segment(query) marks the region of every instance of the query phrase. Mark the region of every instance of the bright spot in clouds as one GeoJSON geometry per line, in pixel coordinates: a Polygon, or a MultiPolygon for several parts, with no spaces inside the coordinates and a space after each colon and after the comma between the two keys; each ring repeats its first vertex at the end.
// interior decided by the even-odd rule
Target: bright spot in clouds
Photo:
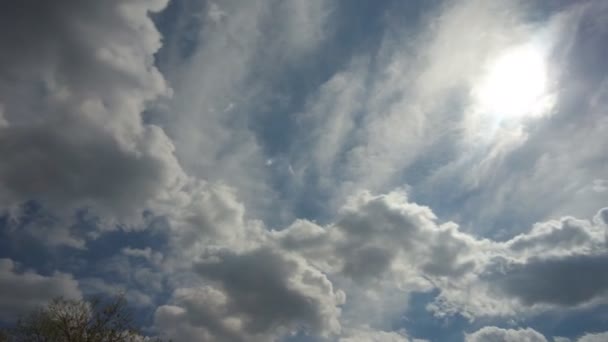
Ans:
{"type": "Polygon", "coordinates": [[[528,116],[535,116],[541,114],[547,87],[547,78],[545,61],[540,50],[532,46],[525,46],[508,50],[500,55],[494,60],[489,62],[479,84],[474,89],[474,96],[481,113],[495,117],[500,121],[520,120],[528,116]]]}

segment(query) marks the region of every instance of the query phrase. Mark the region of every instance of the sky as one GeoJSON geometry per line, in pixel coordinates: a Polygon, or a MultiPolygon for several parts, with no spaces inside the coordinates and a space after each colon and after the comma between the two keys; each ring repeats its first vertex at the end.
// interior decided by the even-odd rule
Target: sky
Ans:
{"type": "Polygon", "coordinates": [[[7,325],[58,296],[74,299],[125,294],[145,335],[181,341],[309,341],[362,342],[366,341],[575,342],[608,341],[608,133],[608,2],[600,0],[443,0],[215,0],[24,0],[0,2],[0,324],[7,325]]]}

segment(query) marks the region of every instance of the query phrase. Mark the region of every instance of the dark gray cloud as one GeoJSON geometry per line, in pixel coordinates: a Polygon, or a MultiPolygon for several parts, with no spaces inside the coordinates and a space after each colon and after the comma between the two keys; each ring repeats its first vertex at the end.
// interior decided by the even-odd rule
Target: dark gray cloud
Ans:
{"type": "Polygon", "coordinates": [[[325,335],[339,332],[340,326],[338,321],[340,309],[336,306],[343,302],[343,294],[334,291],[332,284],[321,272],[307,264],[305,260],[281,251],[264,248],[238,254],[224,250],[209,253],[203,262],[196,263],[194,270],[209,286],[178,289],[174,294],[173,305],[161,307],[156,312],[156,323],[163,327],[173,336],[182,336],[179,330],[197,330],[211,341],[222,341],[227,340],[242,341],[273,340],[280,336],[303,329],[315,335],[325,335]],[[168,326],[165,321],[173,321],[177,319],[183,320],[184,328],[168,326]]]}
{"type": "MultiPolygon", "coordinates": [[[[91,1],[61,0],[50,2],[42,2],[34,0],[25,0],[18,3],[6,2],[0,5],[2,28],[0,35],[0,43],[5,51],[0,58],[4,80],[18,81],[32,77],[31,81],[39,81],[34,86],[43,86],[43,81],[52,81],[46,77],[57,78],[58,83],[72,86],[71,90],[90,94],[97,91],[104,93],[111,91],[108,87],[116,84],[117,80],[128,86],[143,88],[158,85],[144,83],[141,75],[134,71],[144,71],[152,66],[150,53],[159,47],[159,37],[155,32],[152,22],[147,19],[147,11],[158,11],[164,7],[166,0],[141,1],[137,0],[122,1],[112,0],[102,3],[91,1]],[[139,65],[128,65],[132,57],[144,62],[139,65]],[[134,42],[134,37],[143,38],[127,50],[123,50],[134,42]],[[121,52],[131,52],[126,56],[121,52]],[[109,61],[107,57],[116,57],[109,61]]],[[[143,77],[158,78],[158,74],[143,77]]]]}
{"type": "Polygon", "coordinates": [[[0,57],[0,104],[2,120],[0,127],[0,154],[4,157],[0,169],[0,205],[6,208],[28,200],[39,201],[60,217],[67,217],[74,208],[88,207],[101,214],[102,221],[129,220],[137,219],[143,209],[149,208],[153,199],[165,195],[179,184],[182,172],[173,155],[173,144],[158,127],[142,124],[141,114],[148,102],[169,92],[162,76],[154,66],[153,55],[160,46],[160,37],[148,15],[149,11],[161,11],[166,1],[110,1],[103,4],[93,1],[64,1],[44,2],[27,0],[20,2],[5,2],[0,5],[0,18],[3,28],[0,33],[0,47],[5,52],[0,57]]]}
{"type": "Polygon", "coordinates": [[[309,325],[316,332],[324,323],[319,313],[320,304],[295,289],[290,288],[288,281],[297,270],[298,264],[268,250],[259,250],[242,255],[219,254],[219,262],[199,263],[194,269],[204,278],[218,283],[232,301],[229,305],[228,310],[234,312],[242,312],[246,314],[245,322],[245,329],[255,334],[271,330],[276,326],[285,326],[303,324],[309,325]]]}
{"type": "Polygon", "coordinates": [[[608,292],[608,254],[600,255],[573,255],[560,258],[543,259],[539,257],[532,258],[523,264],[507,265],[501,273],[489,275],[495,285],[507,295],[519,299],[524,305],[547,304],[571,307],[587,303],[595,299],[604,298],[608,292]]]}
{"type": "Polygon", "coordinates": [[[35,199],[47,203],[59,203],[74,207],[92,205],[97,205],[112,212],[129,214],[136,206],[157,195],[159,185],[165,178],[163,160],[150,156],[136,154],[120,146],[111,136],[99,134],[96,136],[95,128],[90,128],[83,125],[76,127],[65,125],[58,127],[34,124],[12,127],[0,128],[0,152],[4,161],[0,166],[1,189],[6,197],[20,201],[35,199]],[[82,129],[89,134],[82,134],[82,129]]]}
{"type": "Polygon", "coordinates": [[[40,306],[45,304],[50,300],[59,296],[70,299],[78,299],[82,296],[78,286],[78,282],[69,274],[57,272],[49,276],[44,276],[30,270],[19,270],[14,261],[10,259],[0,259],[0,320],[7,321],[13,321],[32,310],[36,309],[40,306]]]}
{"type": "Polygon", "coordinates": [[[378,246],[373,246],[355,247],[345,247],[344,257],[345,261],[342,271],[344,275],[350,278],[362,280],[367,279],[377,279],[390,269],[389,268],[394,257],[395,251],[378,246]]]}

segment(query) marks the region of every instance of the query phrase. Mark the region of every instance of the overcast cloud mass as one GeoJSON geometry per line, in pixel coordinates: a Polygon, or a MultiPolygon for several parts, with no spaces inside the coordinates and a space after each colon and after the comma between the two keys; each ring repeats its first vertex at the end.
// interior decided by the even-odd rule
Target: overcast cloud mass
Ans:
{"type": "Polygon", "coordinates": [[[608,340],[608,62],[608,2],[600,0],[562,1],[232,0],[19,0],[0,3],[0,327],[59,296],[76,299],[124,292],[146,334],[181,341],[336,341],[591,342],[608,340]]]}

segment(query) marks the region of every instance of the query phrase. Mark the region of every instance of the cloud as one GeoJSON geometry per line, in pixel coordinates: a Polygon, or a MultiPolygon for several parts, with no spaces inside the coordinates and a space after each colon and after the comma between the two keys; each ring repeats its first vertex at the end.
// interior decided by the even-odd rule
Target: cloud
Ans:
{"type": "Polygon", "coordinates": [[[194,261],[210,247],[227,248],[234,251],[248,250],[260,245],[265,238],[264,225],[260,221],[247,219],[244,204],[238,200],[235,189],[224,184],[196,181],[188,184],[188,188],[181,192],[177,202],[171,199],[164,206],[164,211],[168,226],[167,237],[168,241],[166,263],[173,269],[189,269],[194,261]]]}
{"type": "MultiPolygon", "coordinates": [[[[604,156],[598,148],[605,145],[603,110],[596,106],[606,101],[604,86],[605,72],[599,61],[606,53],[588,42],[587,30],[592,30],[594,39],[604,39],[607,32],[604,26],[598,24],[604,5],[596,0],[556,8],[548,12],[542,21],[519,22],[527,33],[515,46],[527,42],[547,55],[546,60],[549,76],[548,90],[556,99],[547,116],[523,121],[519,128],[505,134],[496,134],[497,128],[466,125],[478,135],[491,137],[490,142],[478,142],[469,149],[459,149],[457,158],[433,171],[432,175],[414,190],[434,207],[441,206],[450,217],[481,234],[509,238],[534,222],[556,216],[573,215],[582,217],[592,215],[598,204],[606,201],[605,195],[594,191],[588,185],[606,173],[604,156]],[[589,120],[580,122],[576,113],[585,112],[589,120]],[[569,141],[583,140],[586,147],[574,146],[569,141]],[[573,74],[562,70],[577,70],[573,74]],[[453,195],[442,196],[447,191],[453,195]],[[581,60],[589,61],[581,66],[581,60]],[[563,136],[571,137],[564,141],[563,136]]],[[[490,116],[490,124],[495,123],[496,117],[490,116]]]]}
{"type": "Polygon", "coordinates": [[[446,277],[457,279],[474,270],[477,262],[476,249],[483,248],[484,243],[458,231],[457,225],[451,223],[439,224],[433,212],[427,207],[409,202],[404,192],[398,191],[383,195],[373,195],[367,191],[351,197],[347,205],[342,208],[336,222],[325,227],[320,227],[307,221],[298,221],[284,230],[272,233],[284,248],[304,254],[316,265],[325,271],[351,280],[361,286],[371,286],[385,281],[396,285],[415,289],[428,288],[427,276],[439,279],[446,277]]]}
{"type": "Polygon", "coordinates": [[[450,223],[443,225],[437,223],[436,218],[429,208],[408,202],[406,194],[399,191],[376,196],[366,191],[351,198],[348,204],[343,207],[335,222],[322,227],[311,222],[300,220],[283,230],[271,233],[274,240],[283,248],[302,255],[313,265],[329,275],[336,287],[345,291],[347,300],[342,316],[352,329],[365,324],[377,329],[389,329],[389,321],[407,307],[407,297],[414,292],[429,291],[446,279],[453,278],[455,282],[471,273],[476,267],[475,249],[483,244],[459,232],[456,225],[450,223]]]}
{"type": "Polygon", "coordinates": [[[117,220],[129,224],[141,217],[141,211],[151,206],[153,200],[170,194],[179,188],[184,176],[173,154],[174,146],[160,128],[142,123],[141,113],[149,102],[170,92],[162,76],[154,66],[153,55],[160,46],[160,37],[148,15],[148,11],[160,11],[166,1],[141,2],[137,1],[111,2],[102,6],[93,1],[74,2],[66,0],[43,4],[34,1],[2,4],[1,21],[11,29],[0,32],[0,45],[7,53],[1,57],[0,98],[5,123],[0,129],[0,151],[5,162],[0,166],[0,203],[4,208],[16,206],[25,201],[37,200],[61,220],[69,217],[74,209],[92,208],[111,229],[117,220]]]}
{"type": "Polygon", "coordinates": [[[433,310],[446,313],[455,310],[476,316],[493,315],[532,314],[557,308],[571,308],[597,305],[607,300],[606,293],[608,286],[601,278],[597,278],[598,272],[602,272],[605,257],[605,226],[596,220],[578,220],[571,217],[566,217],[559,220],[538,223],[530,232],[521,234],[505,242],[492,242],[484,252],[483,266],[478,268],[470,282],[458,284],[453,283],[441,293],[435,304],[431,306],[433,310]]]}
{"type": "MultiPolygon", "coordinates": [[[[503,215],[500,210],[511,211],[506,200],[510,188],[499,183],[494,171],[505,172],[504,182],[525,189],[525,173],[510,172],[517,153],[533,132],[527,129],[500,135],[472,155],[460,152],[470,150],[467,144],[480,126],[471,121],[466,94],[483,73],[482,66],[511,46],[528,43],[531,37],[551,30],[557,40],[567,38],[559,30],[577,25],[577,8],[571,8],[543,23],[529,24],[524,17],[525,6],[463,1],[433,9],[430,15],[433,24],[418,31],[423,38],[406,45],[402,37],[386,33],[373,59],[366,55],[356,56],[308,97],[297,121],[303,137],[295,140],[312,142],[313,150],[296,144],[287,156],[264,156],[265,150],[276,150],[277,146],[266,146],[240,115],[246,108],[256,120],[257,102],[237,91],[248,85],[249,66],[254,65],[264,74],[266,64],[258,60],[256,44],[265,41],[266,33],[258,30],[257,24],[269,9],[263,5],[234,6],[230,2],[212,7],[222,17],[202,28],[194,54],[187,58],[181,70],[172,75],[180,100],[175,100],[181,122],[166,123],[175,138],[178,151],[190,172],[211,180],[223,179],[235,189],[211,181],[188,193],[183,206],[172,215],[171,261],[187,274],[190,266],[215,247],[233,256],[251,256],[252,251],[267,248],[305,260],[308,266],[325,274],[333,287],[346,291],[347,299],[340,316],[342,327],[359,326],[365,316],[374,328],[387,329],[387,318],[403,310],[411,293],[436,289],[440,294],[428,308],[439,316],[460,313],[468,317],[522,315],[562,308],[592,305],[603,301],[603,283],[580,290],[586,294],[565,302],[556,296],[545,300],[527,291],[543,284],[536,281],[535,274],[546,274],[575,262],[576,257],[600,259],[604,235],[600,223],[566,218],[537,224],[530,232],[524,223],[503,242],[483,238],[468,232],[476,218],[503,215]],[[272,189],[313,199],[330,214],[349,197],[351,201],[327,224],[300,219],[282,230],[265,232],[266,224],[248,219],[259,203],[274,198],[265,188],[267,179],[256,174],[270,158],[274,169],[287,164],[293,171],[286,189],[272,189]],[[386,190],[404,182],[401,178],[406,171],[422,173],[423,182],[411,186],[415,198],[428,191],[430,204],[463,200],[472,190],[471,201],[462,201],[464,229],[453,222],[441,223],[430,208],[411,202],[403,192],[386,190]],[[512,287],[513,279],[529,279],[526,290],[512,287]],[[233,152],[229,160],[223,158],[219,145],[233,152]],[[412,170],[429,162],[433,170],[412,170]],[[476,32],[481,26],[487,34],[480,37],[476,32]],[[233,32],[241,30],[247,33],[233,38],[233,32]],[[505,191],[491,193],[494,184],[505,191]],[[250,205],[253,192],[258,203],[250,205]],[[451,112],[456,112],[446,120],[446,110],[451,112]],[[438,159],[429,154],[442,152],[438,159]]],[[[234,319],[212,317],[182,330],[215,336],[236,331],[234,319]]],[[[562,176],[551,177],[552,155],[534,161],[539,191],[529,196],[545,197],[552,187],[539,184],[562,176]]],[[[223,287],[221,280],[214,279],[213,294],[203,295],[224,310],[239,294],[223,287]]],[[[193,316],[191,311],[176,298],[156,314],[174,320],[193,316]]],[[[197,280],[185,275],[189,288],[198,289],[197,280]]],[[[215,272],[229,266],[222,256],[215,272]]],[[[582,276],[593,270],[580,268],[582,276]]],[[[197,272],[206,282],[210,276],[197,272]]],[[[275,53],[271,46],[265,56],[275,53]]]]}
{"type": "Polygon", "coordinates": [[[598,342],[605,341],[608,337],[608,332],[604,332],[602,333],[588,333],[580,337],[577,341],[578,342],[598,342]]]}
{"type": "MultiPolygon", "coordinates": [[[[297,142],[288,153],[296,174],[290,193],[298,199],[295,203],[323,200],[322,204],[314,206],[315,210],[332,212],[341,206],[345,199],[363,189],[378,193],[387,192],[406,183],[430,203],[453,203],[457,218],[458,197],[493,186],[493,173],[502,171],[502,161],[525,142],[528,136],[528,128],[507,129],[498,133],[488,141],[480,142],[479,136],[493,135],[496,116],[480,117],[471,109],[474,105],[470,93],[484,73],[486,65],[510,48],[539,40],[539,49],[550,49],[554,39],[560,39],[566,30],[576,23],[577,9],[567,10],[543,22],[528,22],[525,12],[534,6],[519,2],[500,3],[471,0],[448,2],[428,8],[419,4],[413,6],[423,14],[423,24],[415,26],[395,25],[386,18],[385,26],[374,49],[355,54],[325,82],[309,95],[303,110],[298,111],[297,142]]],[[[490,213],[472,212],[477,206],[470,208],[470,220],[490,213]]],[[[505,171],[505,179],[515,172],[505,171]]],[[[489,190],[488,196],[500,195],[489,190]]],[[[497,212],[491,214],[501,215],[497,203],[497,212]]],[[[390,7],[385,11],[397,10],[390,7]]]]}
{"type": "Polygon", "coordinates": [[[545,257],[554,256],[560,256],[560,254],[565,252],[569,254],[577,252],[582,253],[601,253],[605,243],[603,226],[599,220],[600,215],[606,210],[601,208],[592,222],[571,217],[565,217],[558,220],[553,220],[535,224],[529,232],[518,235],[507,242],[509,249],[516,253],[523,255],[541,255],[545,257]]]}
{"type": "MultiPolygon", "coordinates": [[[[469,334],[465,334],[465,342],[517,342],[521,341],[530,342],[544,342],[548,341],[545,336],[544,336],[532,328],[506,329],[493,326],[487,326],[469,334]]],[[[586,333],[578,338],[576,339],[572,339],[561,337],[555,337],[552,339],[556,342],[568,342],[572,341],[581,342],[596,342],[605,341],[608,336],[608,332],[603,332],[599,333],[586,333]]]]}
{"type": "Polygon", "coordinates": [[[339,318],[340,310],[337,306],[344,302],[343,293],[334,290],[332,284],[323,273],[307,264],[305,260],[286,253],[263,248],[240,254],[228,251],[211,252],[204,256],[204,260],[194,265],[194,271],[202,278],[210,282],[208,286],[178,289],[174,292],[172,305],[159,307],[156,313],[156,323],[167,330],[169,335],[180,340],[187,338],[179,331],[196,331],[210,341],[235,340],[267,340],[303,329],[317,335],[337,334],[340,330],[339,318]],[[165,321],[174,322],[179,319],[185,327],[173,327],[165,321]]]}
{"type": "MultiPolygon", "coordinates": [[[[155,19],[165,32],[165,47],[149,13],[163,10],[168,1],[112,0],[106,2],[62,0],[47,4],[26,0],[0,5],[0,50],[0,121],[0,225],[13,238],[39,239],[48,247],[69,246],[76,259],[84,256],[91,240],[112,229],[148,229],[157,235],[134,242],[128,234],[120,235],[111,256],[93,253],[80,282],[66,272],[43,275],[21,269],[9,258],[0,263],[0,286],[20,292],[16,298],[0,295],[2,312],[28,310],[52,296],[86,293],[124,291],[138,306],[155,306],[154,326],[161,334],[179,341],[269,341],[300,334],[344,341],[411,341],[409,332],[396,329],[414,294],[436,297],[425,308],[438,318],[528,318],[539,313],[594,308],[608,301],[606,238],[608,208],[593,212],[605,200],[606,82],[602,69],[605,28],[594,15],[601,1],[569,6],[529,19],[534,5],[467,0],[405,8],[416,14],[416,25],[402,24],[398,4],[383,7],[377,23],[346,23],[346,3],[325,1],[211,1],[183,0],[155,19]],[[472,97],[490,62],[512,47],[537,43],[551,72],[550,96],[557,96],[551,112],[492,130],[499,118],[479,115],[472,97]],[[352,38],[352,25],[380,31],[352,38]],[[348,39],[374,41],[373,46],[344,47],[348,39]],[[577,76],[557,73],[563,64],[577,76]],[[165,23],[162,15],[177,16],[165,23]]],[[[470,340],[547,340],[533,330],[487,327],[466,336],[470,340]]]]}
{"type": "Polygon", "coordinates": [[[529,328],[525,329],[505,329],[494,327],[485,327],[471,334],[466,334],[465,340],[468,342],[491,342],[495,341],[508,342],[547,342],[546,338],[535,330],[529,328]]]}
{"type": "Polygon", "coordinates": [[[156,122],[168,132],[176,147],[176,154],[188,174],[215,183],[226,183],[233,187],[249,210],[259,217],[281,221],[276,209],[285,210],[280,206],[274,205],[279,199],[265,162],[276,155],[265,153],[278,147],[267,142],[282,133],[281,123],[290,120],[282,115],[279,108],[291,102],[291,95],[279,83],[291,69],[299,69],[298,63],[307,62],[306,56],[314,51],[326,38],[331,2],[323,0],[289,2],[261,1],[243,3],[236,1],[210,2],[204,5],[197,1],[185,0],[175,5],[179,15],[168,31],[169,36],[178,38],[169,41],[160,52],[159,64],[175,92],[173,98],[166,102],[166,110],[157,110],[154,116],[156,122]],[[216,17],[220,16],[222,20],[199,20],[210,15],[216,17]],[[185,36],[190,38],[183,44],[177,43],[185,36]]]}
{"type": "Polygon", "coordinates": [[[14,321],[21,315],[26,314],[32,310],[44,305],[53,298],[60,296],[70,299],[79,299],[81,296],[78,283],[70,274],[55,272],[51,275],[45,276],[29,270],[22,271],[18,269],[18,265],[12,259],[0,259],[0,319],[6,321],[14,321]]]}
{"type": "Polygon", "coordinates": [[[126,247],[121,250],[121,254],[135,258],[142,258],[147,261],[151,262],[152,264],[156,264],[160,263],[163,257],[162,253],[154,251],[149,247],[142,249],[126,247]]]}
{"type": "Polygon", "coordinates": [[[132,305],[136,307],[149,307],[153,305],[153,300],[150,295],[132,287],[128,287],[124,284],[107,282],[101,278],[86,278],[78,280],[81,288],[85,294],[94,295],[98,295],[102,294],[108,296],[124,295],[125,299],[132,305]]]}
{"type": "MultiPolygon", "coordinates": [[[[54,127],[34,125],[29,127],[7,127],[0,140],[0,151],[5,157],[6,161],[0,171],[0,176],[4,181],[3,190],[7,197],[14,201],[23,201],[34,198],[46,204],[61,206],[76,207],[90,205],[97,206],[111,213],[130,215],[145,204],[149,198],[155,198],[167,177],[164,161],[152,155],[139,155],[134,151],[123,150],[111,136],[96,137],[91,134],[86,135],[64,133],[79,130],[93,132],[98,128],[84,126],[72,127],[65,125],[54,127]]],[[[157,134],[149,132],[151,140],[157,134]]]]}
{"type": "MultiPolygon", "coordinates": [[[[599,221],[600,213],[591,221],[569,217],[537,224],[529,231],[504,242],[481,239],[460,231],[457,225],[451,222],[439,224],[431,209],[410,202],[402,191],[377,196],[367,193],[352,197],[347,205],[343,207],[336,222],[324,227],[305,221],[298,221],[284,230],[271,233],[283,248],[304,255],[312,264],[331,275],[340,286],[345,286],[350,303],[361,300],[363,296],[350,297],[349,292],[364,289],[365,293],[384,292],[386,288],[401,289],[403,297],[414,291],[426,291],[435,288],[441,292],[429,309],[440,315],[449,315],[458,312],[466,316],[507,315],[536,312],[558,307],[575,307],[603,303],[607,298],[608,283],[601,281],[605,263],[605,226],[599,221]]],[[[368,320],[374,301],[366,304],[368,320]]],[[[384,302],[378,302],[374,305],[382,306],[384,302]]]]}
{"type": "Polygon", "coordinates": [[[85,249],[86,241],[86,234],[95,229],[95,220],[87,216],[86,212],[76,213],[73,217],[69,218],[71,222],[65,222],[60,220],[50,211],[35,201],[28,201],[16,207],[7,209],[5,215],[6,222],[4,227],[14,241],[25,240],[34,238],[48,246],[54,247],[63,246],[68,246],[77,249],[85,249]],[[78,229],[78,223],[87,222],[91,224],[87,229],[78,229]]]}
{"type": "Polygon", "coordinates": [[[544,259],[532,258],[523,264],[508,265],[501,275],[494,276],[493,282],[506,294],[518,298],[524,305],[529,306],[537,304],[545,304],[565,306],[573,306],[590,301],[597,298],[604,298],[608,291],[608,279],[605,275],[607,268],[608,255],[574,255],[557,259],[544,259]]]}
{"type": "MultiPolygon", "coordinates": [[[[370,329],[366,329],[363,328],[344,334],[348,336],[348,337],[341,338],[337,341],[342,342],[407,342],[411,341],[408,337],[404,332],[395,332],[377,331],[370,329]]],[[[417,339],[413,341],[418,341],[423,342],[417,339]]]]}
{"type": "MultiPolygon", "coordinates": [[[[205,183],[182,202],[183,211],[176,211],[169,221],[172,234],[160,265],[173,292],[171,300],[156,310],[155,324],[166,336],[186,340],[206,335],[209,340],[255,338],[266,340],[303,330],[313,336],[322,335],[356,338],[351,332],[368,326],[391,335],[389,323],[391,318],[406,309],[409,296],[417,292],[437,291],[438,295],[427,307],[438,318],[459,314],[472,319],[479,317],[527,317],[543,312],[595,306],[605,302],[608,284],[598,280],[605,263],[605,225],[602,208],[591,221],[569,217],[537,223],[528,231],[503,242],[485,239],[461,231],[456,222],[441,222],[430,208],[410,201],[404,190],[378,195],[366,191],[350,197],[333,222],[323,226],[307,220],[298,220],[281,230],[268,230],[262,222],[246,219],[243,206],[228,187],[205,183]]],[[[148,250],[125,249],[123,253],[132,256],[148,256],[148,250]]]]}

